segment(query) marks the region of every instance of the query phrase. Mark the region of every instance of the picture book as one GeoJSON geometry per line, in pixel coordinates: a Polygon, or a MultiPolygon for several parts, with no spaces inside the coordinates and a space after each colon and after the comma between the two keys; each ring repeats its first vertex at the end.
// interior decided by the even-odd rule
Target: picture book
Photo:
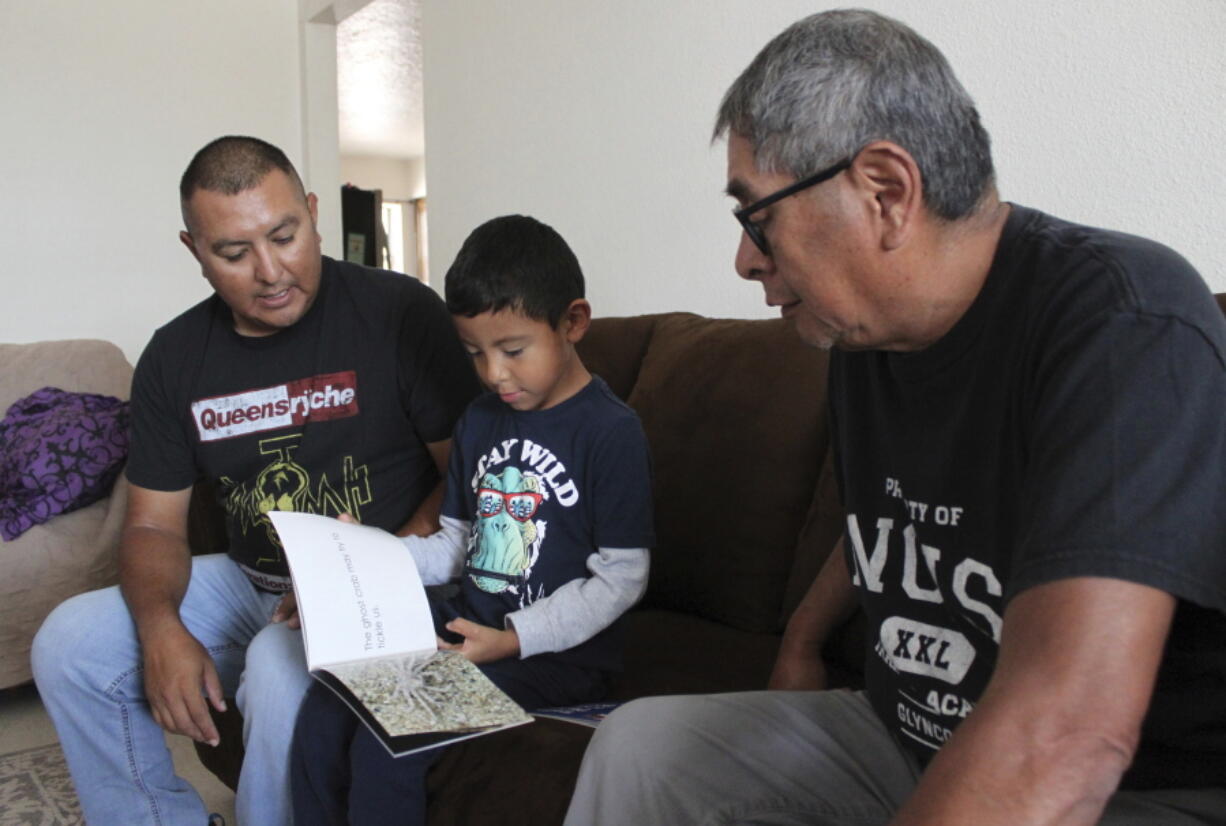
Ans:
{"type": "Polygon", "coordinates": [[[395,757],[528,722],[533,719],[457,651],[439,651],[427,596],[413,559],[401,539],[383,530],[313,514],[273,511],[268,514],[281,540],[291,571],[310,673],[338,694],[395,757]]]}
{"type": "Polygon", "coordinates": [[[616,702],[596,702],[565,706],[536,709],[530,713],[535,717],[554,719],[570,722],[590,727],[597,727],[604,718],[622,703],[616,702]]]}

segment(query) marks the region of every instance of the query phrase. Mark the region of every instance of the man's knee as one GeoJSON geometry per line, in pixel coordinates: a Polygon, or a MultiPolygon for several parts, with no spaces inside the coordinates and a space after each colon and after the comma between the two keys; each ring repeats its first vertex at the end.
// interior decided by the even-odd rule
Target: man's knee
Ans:
{"type": "Polygon", "coordinates": [[[43,688],[52,686],[54,681],[78,668],[86,668],[92,654],[96,654],[102,647],[98,643],[111,635],[107,630],[116,625],[128,626],[132,623],[116,587],[76,595],[64,601],[48,615],[34,637],[31,649],[31,666],[36,681],[43,688]]]}
{"type": "Polygon", "coordinates": [[[307,671],[300,632],[279,623],[263,628],[251,641],[247,649],[245,664],[239,696],[242,705],[284,707],[289,715],[296,712],[300,699],[312,681],[307,671]]]}
{"type": "Polygon", "coordinates": [[[36,683],[44,683],[62,672],[65,667],[73,661],[71,657],[65,656],[64,649],[72,645],[65,639],[73,635],[75,623],[69,622],[66,617],[73,612],[63,610],[66,605],[62,603],[48,615],[33,638],[31,649],[31,667],[36,683]]]}
{"type": "Polygon", "coordinates": [[[648,758],[655,766],[666,765],[679,750],[681,736],[686,728],[684,721],[693,707],[682,698],[672,697],[649,697],[632,701],[616,709],[601,723],[588,747],[585,758],[608,766],[619,761],[639,763],[648,758]]]}

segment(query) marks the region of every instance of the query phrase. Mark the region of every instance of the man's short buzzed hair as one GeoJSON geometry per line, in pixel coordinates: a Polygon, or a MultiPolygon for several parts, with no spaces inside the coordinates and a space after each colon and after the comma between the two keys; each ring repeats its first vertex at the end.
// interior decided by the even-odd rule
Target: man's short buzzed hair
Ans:
{"type": "Polygon", "coordinates": [[[277,147],[258,138],[245,136],[224,136],[214,140],[198,151],[183,174],[180,184],[180,198],[186,224],[187,222],[187,204],[198,189],[228,195],[235,195],[257,186],[272,169],[280,169],[294,182],[301,198],[305,201],[306,193],[300,177],[286,155],[277,147]]]}

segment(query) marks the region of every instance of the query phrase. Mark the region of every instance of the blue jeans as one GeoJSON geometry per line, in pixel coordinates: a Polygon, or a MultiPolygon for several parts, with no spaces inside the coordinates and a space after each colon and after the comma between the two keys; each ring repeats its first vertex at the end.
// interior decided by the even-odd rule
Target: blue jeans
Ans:
{"type": "MultiPolygon", "coordinates": [[[[133,622],[117,586],[80,595],[64,602],[49,616],[35,638],[31,662],[40,694],[56,728],[88,823],[95,824],[142,824],[204,826],[208,817],[197,791],[176,775],[162,729],[153,719],[144,695],[141,652],[133,622]]],[[[245,756],[237,794],[236,813],[240,823],[252,826],[278,826],[291,823],[288,774],[290,744],[298,706],[311,680],[306,669],[301,633],[268,621],[280,597],[258,590],[225,554],[193,557],[192,576],[179,613],[186,627],[212,655],[226,696],[234,696],[244,717],[245,756]]]]}

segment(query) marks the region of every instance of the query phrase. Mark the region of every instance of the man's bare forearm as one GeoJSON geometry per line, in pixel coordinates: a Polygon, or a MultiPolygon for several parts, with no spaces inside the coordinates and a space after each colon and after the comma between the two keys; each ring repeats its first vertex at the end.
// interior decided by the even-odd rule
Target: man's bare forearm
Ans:
{"type": "Polygon", "coordinates": [[[1111,741],[1088,732],[1071,732],[1049,738],[1025,738],[1029,722],[1014,710],[1001,707],[1002,701],[984,700],[932,762],[914,794],[890,826],[1007,826],[1020,823],[1048,826],[1091,826],[1098,823],[1105,805],[1130,761],[1133,744],[1111,741]]]}
{"type": "Polygon", "coordinates": [[[826,639],[853,613],[856,603],[855,592],[847,572],[841,539],[824,563],[816,578],[789,619],[767,687],[771,689],[808,691],[825,689],[829,684],[822,652],[826,639]]]}
{"type": "Polygon", "coordinates": [[[825,561],[817,576],[789,620],[784,634],[783,647],[792,650],[803,648],[811,650],[820,649],[832,632],[848,619],[854,611],[857,604],[854,587],[847,569],[842,539],[840,538],[825,561]]]}
{"type": "Polygon", "coordinates": [[[137,628],[138,635],[143,642],[149,635],[170,624],[179,624],[178,609],[188,586],[191,569],[190,552],[184,537],[161,529],[145,526],[129,526],[122,531],[120,555],[120,588],[137,628]]]}
{"type": "Polygon", "coordinates": [[[1038,826],[1093,826],[1133,757],[1161,658],[1175,603],[1173,597],[1156,589],[1120,580],[1086,577],[1061,580],[1027,589],[1012,600],[1005,613],[1000,655],[991,681],[980,702],[929,765],[913,796],[899,813],[892,826],[1007,826],[1022,823],[1038,826]]]}

